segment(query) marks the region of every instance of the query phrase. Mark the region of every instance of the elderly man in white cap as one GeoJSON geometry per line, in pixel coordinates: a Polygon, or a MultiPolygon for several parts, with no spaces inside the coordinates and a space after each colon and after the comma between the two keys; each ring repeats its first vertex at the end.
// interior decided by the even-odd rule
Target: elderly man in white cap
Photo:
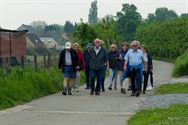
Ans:
{"type": "Polygon", "coordinates": [[[60,68],[58,69],[62,69],[62,71],[64,74],[64,91],[61,93],[66,96],[68,91],[68,95],[72,95],[71,90],[71,88],[75,85],[73,85],[75,81],[76,77],[76,72],[79,67],[78,66],[78,56],[75,50],[71,48],[71,44],[70,42],[66,42],[65,47],[64,51],[63,49],[60,55],[58,67],[60,68]]]}

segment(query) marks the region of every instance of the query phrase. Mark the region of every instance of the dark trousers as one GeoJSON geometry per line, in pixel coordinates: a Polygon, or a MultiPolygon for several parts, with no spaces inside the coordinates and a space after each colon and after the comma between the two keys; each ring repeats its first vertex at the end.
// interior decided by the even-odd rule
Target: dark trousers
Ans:
{"type": "Polygon", "coordinates": [[[100,89],[105,90],[104,85],[106,73],[106,66],[104,66],[102,67],[101,76],[101,80],[100,84],[101,82],[100,89]]]}
{"type": "Polygon", "coordinates": [[[101,70],[99,70],[91,69],[90,75],[91,79],[91,91],[94,92],[95,91],[96,92],[100,92],[100,88],[101,76],[101,70]],[[95,80],[97,77],[97,83],[95,88],[95,80]]]}
{"type": "Polygon", "coordinates": [[[144,76],[144,82],[143,91],[147,91],[146,90],[148,83],[149,75],[150,77],[151,86],[153,87],[153,73],[151,72],[143,72],[144,76]]]}
{"type": "Polygon", "coordinates": [[[142,87],[142,80],[141,76],[142,78],[141,73],[141,68],[136,68],[138,69],[133,68],[131,72],[130,70],[131,84],[131,88],[133,93],[138,92],[140,92],[142,87]]]}
{"type": "Polygon", "coordinates": [[[153,88],[153,73],[151,72],[149,72],[149,76],[151,85],[153,88]]]}
{"type": "Polygon", "coordinates": [[[86,81],[86,87],[90,87],[90,68],[88,67],[87,66],[85,71],[86,81]]]}
{"type": "Polygon", "coordinates": [[[146,91],[147,86],[148,82],[149,73],[144,71],[143,73],[144,75],[144,82],[143,91],[146,91]]]}

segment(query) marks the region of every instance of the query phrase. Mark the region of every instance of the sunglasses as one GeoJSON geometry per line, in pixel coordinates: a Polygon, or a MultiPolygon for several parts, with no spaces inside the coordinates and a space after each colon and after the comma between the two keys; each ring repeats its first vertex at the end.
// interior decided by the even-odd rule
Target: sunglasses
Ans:
{"type": "Polygon", "coordinates": [[[133,45],[131,46],[136,47],[138,45],[133,45]]]}

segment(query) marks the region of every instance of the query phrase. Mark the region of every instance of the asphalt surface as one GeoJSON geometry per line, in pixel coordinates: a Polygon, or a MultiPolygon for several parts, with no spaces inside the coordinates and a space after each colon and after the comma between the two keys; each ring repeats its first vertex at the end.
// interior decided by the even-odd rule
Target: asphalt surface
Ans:
{"type": "MultiPolygon", "coordinates": [[[[150,96],[149,92],[145,95],[140,95],[140,97],[134,97],[130,96],[132,92],[127,92],[127,94],[121,94],[120,92],[119,83],[118,86],[118,90],[107,90],[108,82],[107,78],[105,82],[106,86],[106,92],[101,94],[100,96],[93,95],[93,96],[89,95],[90,90],[85,90],[83,85],[80,89],[80,93],[73,92],[73,95],[69,96],[64,96],[60,93],[41,98],[19,106],[1,111],[0,112],[0,125],[126,125],[129,118],[134,114],[136,109],[138,108],[139,102],[144,101],[145,97],[150,96]]],[[[169,63],[157,61],[154,61],[154,85],[158,85],[159,83],[171,81],[171,75],[173,65],[169,63]]]]}

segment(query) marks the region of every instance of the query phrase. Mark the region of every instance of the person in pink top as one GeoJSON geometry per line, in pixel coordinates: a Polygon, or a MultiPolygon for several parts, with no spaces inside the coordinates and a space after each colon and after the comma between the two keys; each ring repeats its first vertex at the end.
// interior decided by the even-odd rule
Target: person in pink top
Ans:
{"type": "Polygon", "coordinates": [[[75,86],[76,92],[79,92],[80,82],[80,71],[85,71],[85,63],[83,54],[80,48],[80,46],[77,42],[73,44],[73,47],[76,51],[78,55],[78,64],[79,66],[77,68],[77,77],[75,82],[75,86]]]}

